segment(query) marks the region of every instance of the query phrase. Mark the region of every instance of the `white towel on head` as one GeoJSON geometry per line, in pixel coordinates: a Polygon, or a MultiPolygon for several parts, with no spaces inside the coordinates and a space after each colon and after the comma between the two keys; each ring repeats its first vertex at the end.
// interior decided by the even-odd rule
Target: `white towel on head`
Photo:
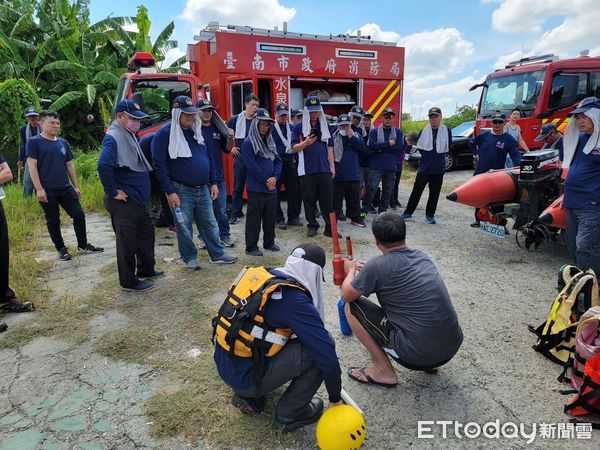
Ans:
{"type": "MultiPolygon", "coordinates": [[[[183,131],[180,124],[180,117],[183,111],[179,108],[172,108],[172,116],[169,140],[169,156],[171,159],[184,158],[188,158],[192,156],[189,145],[185,138],[183,131]]],[[[195,120],[192,129],[194,132],[194,137],[199,144],[204,144],[204,141],[201,129],[202,129],[202,122],[197,114],[195,115],[195,120]]]]}
{"type": "Polygon", "coordinates": [[[283,135],[280,124],[277,121],[273,124],[276,131],[283,144],[285,145],[286,150],[285,154],[290,154],[292,153],[290,144],[291,130],[288,122],[286,121],[284,125],[287,129],[287,137],[283,136],[283,135]]]}
{"type": "MultiPolygon", "coordinates": [[[[575,122],[576,122],[573,116],[569,122],[569,123],[563,139],[563,146],[564,150],[563,161],[563,168],[568,168],[573,159],[578,142],[580,134],[575,122]]],[[[592,108],[583,113],[591,119],[594,125],[594,129],[588,141],[583,149],[583,154],[589,154],[592,149],[600,145],[600,109],[596,108],[592,108]]]]}
{"type": "MultiPolygon", "coordinates": [[[[433,131],[431,125],[427,125],[422,131],[417,144],[417,148],[420,150],[429,151],[433,150],[433,131]]],[[[449,151],[448,132],[448,128],[444,125],[442,123],[438,129],[436,140],[436,153],[446,153],[449,151]]]]}
{"type": "MultiPolygon", "coordinates": [[[[320,110],[319,120],[321,133],[321,141],[326,142],[330,139],[331,135],[329,129],[322,106],[320,110]]],[[[310,113],[305,106],[303,110],[302,123],[302,133],[305,138],[311,134],[310,113]]]]}
{"type": "Polygon", "coordinates": [[[238,139],[245,139],[246,137],[246,117],[244,111],[242,111],[242,112],[238,114],[236,121],[235,138],[238,139]]]}

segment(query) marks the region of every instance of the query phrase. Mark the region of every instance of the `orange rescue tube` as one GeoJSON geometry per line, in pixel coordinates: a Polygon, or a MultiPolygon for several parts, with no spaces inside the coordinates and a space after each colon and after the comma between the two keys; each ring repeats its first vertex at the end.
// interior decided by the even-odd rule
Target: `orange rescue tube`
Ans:
{"type": "Polygon", "coordinates": [[[562,229],[566,229],[566,208],[562,208],[563,195],[561,195],[549,206],[542,212],[538,218],[538,220],[546,225],[562,229]]]}
{"type": "Polygon", "coordinates": [[[457,188],[451,193],[446,196],[448,200],[478,208],[484,208],[491,204],[506,203],[517,201],[518,188],[517,184],[520,168],[511,168],[484,173],[476,175],[457,188]]]}

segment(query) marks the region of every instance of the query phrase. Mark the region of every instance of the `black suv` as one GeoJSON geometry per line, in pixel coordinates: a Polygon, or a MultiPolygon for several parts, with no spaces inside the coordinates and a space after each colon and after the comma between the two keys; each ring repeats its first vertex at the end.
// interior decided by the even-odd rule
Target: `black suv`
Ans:
{"type": "MultiPolygon", "coordinates": [[[[452,129],[452,141],[450,151],[446,155],[446,171],[453,170],[459,168],[473,168],[473,154],[468,144],[474,133],[475,121],[469,121],[461,124],[452,129]]],[[[420,153],[417,151],[410,154],[408,158],[408,163],[416,169],[418,168],[419,161],[421,157],[420,153]]]]}

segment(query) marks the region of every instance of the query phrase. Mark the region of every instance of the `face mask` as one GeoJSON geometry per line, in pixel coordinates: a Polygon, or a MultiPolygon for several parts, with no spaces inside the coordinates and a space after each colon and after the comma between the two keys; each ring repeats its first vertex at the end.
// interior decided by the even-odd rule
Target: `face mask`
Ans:
{"type": "Polygon", "coordinates": [[[141,122],[137,120],[134,120],[128,119],[125,128],[129,131],[134,134],[138,132],[140,128],[141,124],[141,122]]]}
{"type": "Polygon", "coordinates": [[[340,128],[339,132],[340,136],[347,136],[347,130],[341,130],[340,128]]]}

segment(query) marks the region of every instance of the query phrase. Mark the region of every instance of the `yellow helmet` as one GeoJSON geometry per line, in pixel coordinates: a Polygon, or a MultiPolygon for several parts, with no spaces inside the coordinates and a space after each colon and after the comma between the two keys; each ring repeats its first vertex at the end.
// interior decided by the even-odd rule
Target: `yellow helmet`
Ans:
{"type": "Polygon", "coordinates": [[[344,450],[359,449],[364,441],[366,436],[366,430],[364,418],[356,409],[348,405],[340,405],[328,409],[322,416],[319,421],[316,428],[316,436],[318,445],[321,450],[344,450]]]}

